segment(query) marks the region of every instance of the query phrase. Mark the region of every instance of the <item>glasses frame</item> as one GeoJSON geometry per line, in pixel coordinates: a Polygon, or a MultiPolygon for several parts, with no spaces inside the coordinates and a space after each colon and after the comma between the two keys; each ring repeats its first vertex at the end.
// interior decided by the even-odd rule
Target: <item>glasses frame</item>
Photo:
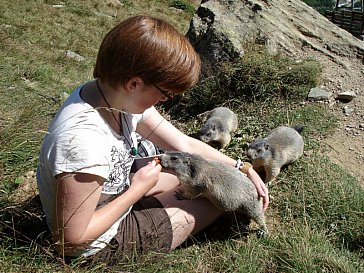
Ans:
{"type": "Polygon", "coordinates": [[[156,88],[165,96],[170,100],[174,98],[175,96],[175,94],[171,91],[166,91],[155,85],[153,86],[156,88]]]}

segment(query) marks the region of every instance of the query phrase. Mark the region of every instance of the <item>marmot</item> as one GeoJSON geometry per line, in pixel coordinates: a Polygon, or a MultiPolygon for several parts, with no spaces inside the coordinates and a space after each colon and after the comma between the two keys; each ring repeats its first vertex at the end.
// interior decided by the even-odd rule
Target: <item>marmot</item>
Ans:
{"type": "Polygon", "coordinates": [[[218,107],[208,112],[207,119],[200,129],[198,135],[200,140],[214,147],[219,149],[223,149],[230,143],[231,139],[231,133],[236,131],[238,126],[238,119],[235,113],[226,107],[218,107]]]}
{"type": "Polygon", "coordinates": [[[262,200],[258,195],[254,184],[242,173],[237,169],[231,166],[221,163],[217,161],[207,160],[198,155],[181,152],[167,152],[160,156],[161,164],[163,168],[174,170],[184,189],[177,193],[177,197],[181,197],[185,199],[192,199],[201,196],[208,198],[215,206],[225,211],[234,211],[239,210],[255,221],[266,235],[268,231],[266,226],[262,200]]]}
{"type": "Polygon", "coordinates": [[[267,183],[271,183],[279,174],[282,166],[291,164],[292,163],[302,156],[303,152],[304,144],[303,138],[300,134],[304,128],[301,124],[292,128],[293,127],[280,126],[272,130],[265,138],[256,140],[248,146],[247,156],[252,163],[253,167],[258,173],[265,172],[265,177],[264,181],[267,183]]]}

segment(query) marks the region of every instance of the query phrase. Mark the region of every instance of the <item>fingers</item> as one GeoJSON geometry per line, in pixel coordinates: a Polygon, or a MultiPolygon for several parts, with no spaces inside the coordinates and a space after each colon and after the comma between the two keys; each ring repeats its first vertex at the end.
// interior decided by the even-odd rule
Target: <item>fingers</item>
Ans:
{"type": "Polygon", "coordinates": [[[263,200],[263,208],[265,211],[268,207],[269,203],[269,198],[268,189],[264,183],[261,179],[259,175],[252,169],[254,168],[250,168],[248,172],[248,176],[253,182],[256,188],[258,194],[263,200]]]}
{"type": "Polygon", "coordinates": [[[248,177],[249,177],[251,181],[253,181],[254,184],[257,190],[259,196],[264,197],[266,196],[266,194],[268,191],[264,183],[261,179],[259,175],[251,168],[250,168],[248,173],[248,177]]]}
{"type": "Polygon", "coordinates": [[[268,207],[269,203],[269,198],[268,194],[266,195],[263,197],[262,196],[263,200],[263,208],[264,212],[268,207]]]}
{"type": "Polygon", "coordinates": [[[262,196],[263,201],[263,208],[265,211],[268,207],[269,203],[269,198],[268,189],[264,183],[265,182],[261,182],[259,188],[258,186],[258,194],[261,198],[262,196]],[[260,194],[259,192],[263,192],[263,195],[260,194]]]}
{"type": "Polygon", "coordinates": [[[159,160],[153,160],[150,162],[148,162],[148,166],[151,166],[152,168],[156,167],[161,170],[162,168],[163,167],[159,164],[159,160]]]}
{"type": "Polygon", "coordinates": [[[261,185],[257,184],[256,185],[257,191],[259,196],[262,197],[266,197],[266,192],[261,185]]]}

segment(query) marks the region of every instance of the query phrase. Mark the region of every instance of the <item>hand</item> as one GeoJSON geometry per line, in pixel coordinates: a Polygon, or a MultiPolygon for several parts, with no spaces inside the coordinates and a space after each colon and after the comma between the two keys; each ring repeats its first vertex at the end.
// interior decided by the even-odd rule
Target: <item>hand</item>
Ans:
{"type": "Polygon", "coordinates": [[[253,182],[257,190],[259,196],[263,198],[263,208],[265,211],[268,207],[269,203],[269,198],[268,189],[260,177],[253,168],[250,168],[248,171],[247,175],[249,179],[253,182]]]}
{"type": "Polygon", "coordinates": [[[154,160],[150,162],[145,166],[141,168],[136,172],[132,178],[131,184],[131,188],[132,188],[140,193],[143,193],[143,195],[146,193],[156,185],[159,179],[159,175],[161,171],[162,168],[160,164],[159,164],[154,160]]]}

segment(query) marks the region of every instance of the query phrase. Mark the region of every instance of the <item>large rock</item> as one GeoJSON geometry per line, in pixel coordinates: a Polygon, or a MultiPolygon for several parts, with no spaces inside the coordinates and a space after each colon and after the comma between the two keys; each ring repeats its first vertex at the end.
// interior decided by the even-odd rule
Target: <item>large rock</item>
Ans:
{"type": "Polygon", "coordinates": [[[242,0],[238,1],[218,0],[203,1],[192,20],[187,35],[197,50],[204,59],[214,63],[234,59],[244,54],[244,43],[254,40],[264,44],[271,53],[283,52],[289,55],[302,55],[302,49],[307,47],[328,56],[337,62],[341,62],[338,56],[352,57],[356,58],[364,52],[364,42],[356,38],[349,33],[333,24],[318,12],[299,0],[242,0]]]}

